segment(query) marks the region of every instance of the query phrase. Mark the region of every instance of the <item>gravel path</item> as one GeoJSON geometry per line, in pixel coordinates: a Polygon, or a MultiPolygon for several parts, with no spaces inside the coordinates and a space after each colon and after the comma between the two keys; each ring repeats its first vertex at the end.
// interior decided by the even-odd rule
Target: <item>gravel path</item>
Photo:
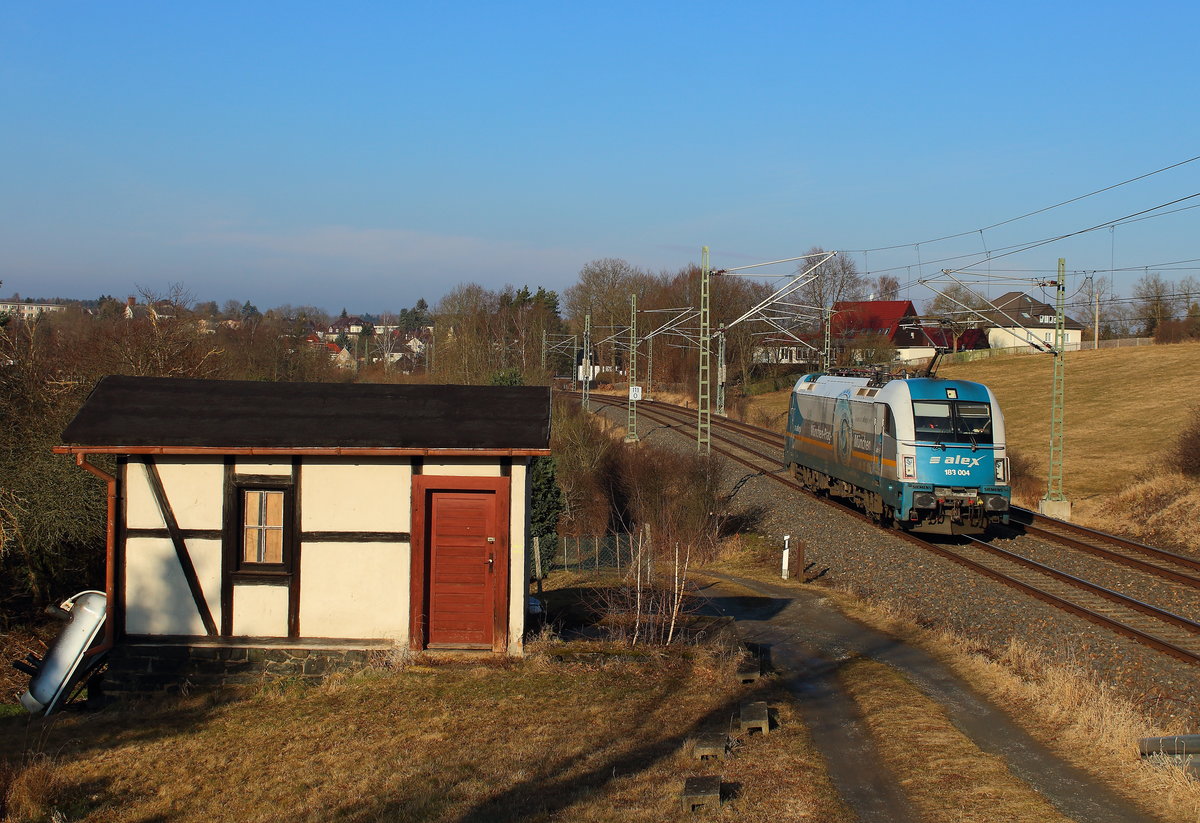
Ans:
{"type": "Polygon", "coordinates": [[[902,672],[920,690],[943,707],[952,723],[981,750],[1001,758],[1014,776],[1019,777],[1068,818],[1089,823],[1138,823],[1146,819],[1144,814],[1103,785],[1058,758],[928,654],[860,624],[827,607],[820,595],[783,583],[773,584],[718,574],[711,575],[754,591],[765,608],[746,604],[747,597],[723,596],[720,584],[704,591],[718,611],[734,617],[743,638],[769,648],[771,665],[779,670],[789,688],[803,698],[798,703],[815,743],[827,761],[832,780],[862,822],[914,820],[899,787],[891,783],[885,764],[877,762],[876,752],[850,698],[845,695],[836,676],[843,661],[860,657],[880,661],[902,672]]]}
{"type": "MultiPolygon", "coordinates": [[[[784,534],[803,541],[811,575],[819,573],[822,584],[850,587],[865,598],[903,606],[928,626],[945,626],[1001,649],[1013,638],[1019,638],[1053,659],[1073,660],[1111,682],[1165,722],[1191,730],[1200,729],[1200,696],[1196,692],[1197,668],[1161,654],[967,570],[809,496],[792,492],[765,476],[746,478],[750,471],[733,463],[724,469],[729,490],[740,483],[733,500],[734,510],[765,512],[757,531],[781,548],[784,534]]],[[[695,438],[647,419],[638,426],[643,441],[660,447],[685,451],[695,449],[695,438]]],[[[625,423],[625,410],[600,407],[600,412],[619,424],[625,423]]],[[[1038,540],[1039,548],[1029,547],[1030,553],[1047,555],[1052,551],[1038,540]]],[[[1180,604],[1185,613],[1199,613],[1180,604]]]]}

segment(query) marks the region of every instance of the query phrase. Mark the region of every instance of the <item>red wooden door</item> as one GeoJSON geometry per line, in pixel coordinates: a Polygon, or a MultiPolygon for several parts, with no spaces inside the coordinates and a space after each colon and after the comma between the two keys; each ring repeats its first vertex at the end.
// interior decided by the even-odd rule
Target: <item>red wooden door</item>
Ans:
{"type": "Polygon", "coordinates": [[[493,491],[432,491],[430,503],[429,544],[428,645],[491,648],[494,640],[496,589],[495,577],[502,572],[497,567],[497,528],[496,495],[493,491]]]}

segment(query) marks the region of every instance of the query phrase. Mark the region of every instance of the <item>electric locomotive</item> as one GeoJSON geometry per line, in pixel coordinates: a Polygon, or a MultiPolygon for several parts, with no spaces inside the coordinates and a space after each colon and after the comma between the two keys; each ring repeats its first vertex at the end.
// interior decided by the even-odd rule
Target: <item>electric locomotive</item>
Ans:
{"type": "Polygon", "coordinates": [[[981,383],[926,377],[901,377],[858,370],[803,375],[796,383],[790,399],[783,465],[810,490],[855,500],[875,521],[915,531],[943,534],[982,534],[991,523],[1008,523],[1010,495],[1003,417],[992,391],[981,383]]]}

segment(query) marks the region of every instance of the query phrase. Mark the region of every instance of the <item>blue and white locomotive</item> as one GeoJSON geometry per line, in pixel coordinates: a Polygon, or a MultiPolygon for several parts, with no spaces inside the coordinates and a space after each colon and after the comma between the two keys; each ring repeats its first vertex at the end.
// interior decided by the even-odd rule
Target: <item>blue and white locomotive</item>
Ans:
{"type": "Polygon", "coordinates": [[[981,383],[925,377],[903,378],[859,371],[806,374],[798,380],[791,395],[784,452],[784,466],[809,489],[854,500],[876,521],[916,531],[944,534],[982,534],[992,523],[1008,523],[1010,495],[1003,417],[991,389],[981,383]]]}

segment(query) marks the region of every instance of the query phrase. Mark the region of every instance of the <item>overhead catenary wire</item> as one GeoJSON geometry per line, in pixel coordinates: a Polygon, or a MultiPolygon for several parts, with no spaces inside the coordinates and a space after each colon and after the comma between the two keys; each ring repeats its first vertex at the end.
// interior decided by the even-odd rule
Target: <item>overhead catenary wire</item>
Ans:
{"type": "MultiPolygon", "coordinates": [[[[1028,244],[1021,248],[983,258],[970,265],[978,265],[982,263],[1030,250],[1047,244],[1112,226],[1117,226],[1132,222],[1137,222],[1133,218],[1150,219],[1146,215],[1175,204],[1200,197],[1200,191],[1168,202],[1132,213],[1128,215],[1103,222],[1087,228],[1081,229],[1050,238],[1028,244]]],[[[949,270],[958,273],[962,273],[971,266],[949,270]]],[[[1165,213],[1150,216],[1159,217],[1185,209],[1180,209],[1165,213]]],[[[1195,208],[1199,205],[1187,208],[1195,208]]]]}
{"type": "Polygon", "coordinates": [[[845,250],[852,253],[865,253],[910,248],[935,243],[979,233],[982,238],[982,233],[1030,217],[1109,191],[1200,160],[1200,154],[1117,183],[1075,197],[979,228],[968,230],[930,239],[867,249],[845,250]]]}

